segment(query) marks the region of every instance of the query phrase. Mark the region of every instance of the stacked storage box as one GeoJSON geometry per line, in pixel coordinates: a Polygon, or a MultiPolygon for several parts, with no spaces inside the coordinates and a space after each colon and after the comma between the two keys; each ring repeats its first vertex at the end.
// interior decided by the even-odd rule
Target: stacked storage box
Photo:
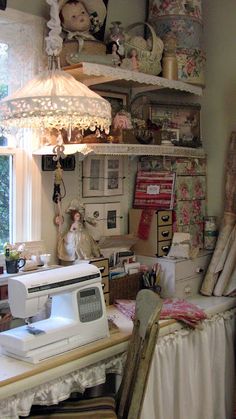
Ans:
{"type": "Polygon", "coordinates": [[[203,86],[205,83],[204,76],[205,54],[203,48],[203,32],[202,9],[201,0],[180,0],[176,1],[168,0],[150,0],[149,5],[148,20],[154,28],[158,36],[162,39],[169,32],[173,32],[177,39],[178,78],[183,81],[203,86]]]}
{"type": "MultiPolygon", "coordinates": [[[[172,235],[172,210],[159,210],[161,211],[156,211],[152,218],[150,228],[150,232],[147,240],[139,239],[133,247],[134,252],[139,255],[153,256],[165,256],[169,251],[171,245],[172,235]]],[[[129,210],[129,232],[137,235],[139,227],[139,223],[142,215],[142,209],[137,209],[133,208],[129,210]]]]}

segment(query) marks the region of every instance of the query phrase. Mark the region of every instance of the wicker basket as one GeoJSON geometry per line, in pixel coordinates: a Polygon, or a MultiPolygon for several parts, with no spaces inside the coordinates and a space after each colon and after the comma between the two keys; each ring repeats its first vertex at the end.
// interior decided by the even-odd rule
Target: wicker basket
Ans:
{"type": "Polygon", "coordinates": [[[161,65],[161,61],[163,50],[164,45],[162,40],[157,36],[154,29],[149,23],[145,22],[138,22],[128,26],[125,31],[125,40],[124,44],[125,52],[125,57],[129,57],[131,50],[136,49],[139,63],[139,71],[145,73],[154,75],[158,75],[162,70],[161,65]],[[149,30],[151,34],[152,38],[152,48],[153,49],[149,50],[144,46],[146,43],[145,39],[139,36],[131,36],[129,32],[141,25],[145,25],[149,30]]]}
{"type": "Polygon", "coordinates": [[[110,299],[110,304],[113,304],[116,299],[135,299],[138,292],[142,287],[142,277],[141,273],[137,273],[137,274],[126,275],[126,276],[118,278],[114,278],[109,281],[110,299]]]}

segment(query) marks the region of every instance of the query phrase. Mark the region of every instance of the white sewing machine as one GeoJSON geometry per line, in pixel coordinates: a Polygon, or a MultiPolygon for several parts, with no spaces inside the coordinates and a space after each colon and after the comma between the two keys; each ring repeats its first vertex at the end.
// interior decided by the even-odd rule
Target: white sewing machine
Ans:
{"type": "Polygon", "coordinates": [[[104,299],[101,282],[101,275],[99,269],[91,264],[84,263],[71,266],[58,268],[20,276],[9,279],[8,290],[10,307],[13,316],[25,319],[38,313],[47,300],[48,296],[52,296],[51,316],[47,319],[41,320],[0,333],[0,344],[5,354],[31,363],[35,363],[93,341],[109,336],[108,324],[104,299]]]}

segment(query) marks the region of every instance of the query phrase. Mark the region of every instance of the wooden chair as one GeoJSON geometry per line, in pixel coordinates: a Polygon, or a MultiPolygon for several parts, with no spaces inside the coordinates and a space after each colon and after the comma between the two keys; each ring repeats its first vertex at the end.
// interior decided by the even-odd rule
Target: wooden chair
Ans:
{"type": "Polygon", "coordinates": [[[36,419],[55,418],[60,418],[70,419],[74,418],[87,419],[138,419],[140,416],[149,372],[153,354],[157,339],[159,328],[159,318],[162,305],[162,301],[160,297],[152,291],[144,289],[138,292],[136,300],[134,326],[128,350],[122,381],[116,397],[109,397],[103,396],[85,400],[77,400],[71,398],[52,406],[33,406],[29,416],[36,419]]]}

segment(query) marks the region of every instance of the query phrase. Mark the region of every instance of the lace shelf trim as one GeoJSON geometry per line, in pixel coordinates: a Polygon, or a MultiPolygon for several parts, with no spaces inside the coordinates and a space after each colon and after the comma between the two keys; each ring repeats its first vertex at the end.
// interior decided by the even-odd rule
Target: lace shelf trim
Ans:
{"type": "Polygon", "coordinates": [[[129,81],[129,87],[133,86],[139,87],[145,84],[145,88],[147,91],[147,85],[158,88],[168,88],[180,91],[183,91],[202,96],[202,88],[198,86],[193,85],[181,81],[169,80],[162,77],[132,71],[109,66],[101,64],[83,62],[78,64],[72,65],[64,68],[64,70],[68,72],[76,78],[79,79],[85,79],[86,81],[85,85],[89,85],[101,83],[106,83],[123,80],[125,82],[129,81]],[[98,81],[94,80],[94,76],[98,77],[98,81]],[[88,77],[86,80],[86,76],[91,77],[91,81],[88,77]]]}
{"type": "MultiPolygon", "coordinates": [[[[65,154],[73,154],[78,153],[85,157],[91,153],[101,155],[116,155],[139,156],[143,155],[150,156],[167,156],[184,157],[201,158],[205,158],[206,154],[202,148],[196,148],[181,147],[171,146],[149,145],[121,144],[66,144],[64,149],[65,154]]],[[[53,154],[53,150],[54,146],[46,146],[36,150],[35,150],[33,154],[38,155],[48,155],[53,154]]]]}

